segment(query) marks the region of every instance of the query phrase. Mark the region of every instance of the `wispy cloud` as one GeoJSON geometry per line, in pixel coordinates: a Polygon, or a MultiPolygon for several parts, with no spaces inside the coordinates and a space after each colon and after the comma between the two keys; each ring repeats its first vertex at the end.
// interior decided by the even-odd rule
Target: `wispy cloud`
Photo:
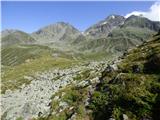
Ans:
{"type": "Polygon", "coordinates": [[[125,16],[126,18],[132,15],[137,15],[137,16],[141,15],[151,20],[156,21],[160,21],[160,2],[155,2],[150,8],[148,11],[134,11],[130,13],[125,16]]]}

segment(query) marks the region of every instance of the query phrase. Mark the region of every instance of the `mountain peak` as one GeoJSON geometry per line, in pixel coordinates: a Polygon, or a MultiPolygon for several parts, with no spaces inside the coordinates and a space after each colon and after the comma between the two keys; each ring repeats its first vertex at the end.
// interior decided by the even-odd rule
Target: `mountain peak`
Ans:
{"type": "Polygon", "coordinates": [[[124,19],[124,17],[119,15],[113,14],[109,15],[106,19],[107,20],[113,19],[111,20],[115,19],[122,18],[124,19]]]}
{"type": "Polygon", "coordinates": [[[67,25],[71,25],[67,22],[59,21],[61,22],[56,22],[55,24],[67,25]]]}
{"type": "Polygon", "coordinates": [[[119,15],[112,14],[110,15],[105,19],[102,21],[101,21],[87,29],[85,32],[85,34],[91,38],[92,39],[102,38],[106,38],[111,31],[115,28],[123,24],[125,19],[124,17],[119,15]]]}
{"type": "Polygon", "coordinates": [[[132,27],[143,28],[147,28],[154,31],[158,31],[160,27],[160,22],[152,21],[147,18],[144,17],[140,15],[141,16],[132,15],[126,19],[123,25],[123,27],[132,27]]]}
{"type": "Polygon", "coordinates": [[[70,41],[77,38],[81,33],[81,32],[70,24],[66,22],[57,22],[57,23],[49,25],[40,29],[37,31],[33,33],[32,32],[32,36],[37,40],[42,43],[59,42],[62,40],[66,41],[70,41]]]}
{"type": "Polygon", "coordinates": [[[148,19],[146,18],[141,15],[133,15],[129,16],[126,20],[131,19],[148,19]]]}

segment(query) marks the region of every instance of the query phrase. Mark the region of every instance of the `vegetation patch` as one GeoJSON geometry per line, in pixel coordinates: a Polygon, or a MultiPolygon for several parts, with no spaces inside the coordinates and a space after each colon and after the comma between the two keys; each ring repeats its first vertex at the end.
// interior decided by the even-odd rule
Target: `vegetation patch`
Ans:
{"type": "Polygon", "coordinates": [[[150,41],[139,47],[131,51],[124,56],[122,61],[118,64],[118,70],[110,73],[105,73],[105,71],[103,72],[102,77],[102,81],[101,83],[97,85],[97,91],[93,94],[90,106],[89,106],[93,111],[94,120],[95,119],[99,120],[99,119],[103,120],[111,118],[113,118],[117,120],[121,120],[126,114],[129,119],[133,120],[146,119],[152,119],[159,120],[160,116],[156,111],[160,111],[159,109],[160,105],[158,102],[159,102],[160,90],[160,73],[158,65],[160,64],[159,58],[160,50],[159,52],[160,44],[160,39],[156,40],[154,39],[150,41]]]}

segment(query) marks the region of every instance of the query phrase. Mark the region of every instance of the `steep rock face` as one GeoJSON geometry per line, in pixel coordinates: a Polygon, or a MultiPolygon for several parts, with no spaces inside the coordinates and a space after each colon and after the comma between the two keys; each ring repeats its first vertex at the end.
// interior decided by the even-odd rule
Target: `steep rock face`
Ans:
{"type": "Polygon", "coordinates": [[[32,33],[32,36],[38,41],[36,42],[45,43],[57,42],[64,41],[62,42],[71,41],[77,39],[81,34],[82,33],[75,28],[69,24],[67,23],[62,22],[58,22],[58,23],[50,25],[40,29],[41,30],[35,31],[37,32],[32,33]]]}
{"type": "Polygon", "coordinates": [[[123,16],[115,15],[111,15],[109,16],[105,19],[106,20],[101,21],[98,23],[92,26],[85,31],[85,35],[89,37],[90,38],[95,39],[99,38],[103,38],[107,37],[108,34],[115,28],[123,24],[123,23],[125,19],[123,16]]]}
{"type": "Polygon", "coordinates": [[[33,38],[28,34],[22,31],[16,30],[6,30],[2,31],[2,47],[8,46],[16,44],[31,44],[35,42],[34,38],[33,38]]]}

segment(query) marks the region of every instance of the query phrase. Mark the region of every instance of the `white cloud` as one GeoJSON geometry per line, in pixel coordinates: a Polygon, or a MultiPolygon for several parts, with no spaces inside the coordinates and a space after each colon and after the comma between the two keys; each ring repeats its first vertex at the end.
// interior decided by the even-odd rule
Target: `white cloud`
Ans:
{"type": "Polygon", "coordinates": [[[149,11],[134,11],[130,13],[125,16],[127,18],[132,15],[137,15],[137,16],[141,15],[151,20],[156,21],[160,21],[160,2],[156,2],[150,7],[149,11]]]}

